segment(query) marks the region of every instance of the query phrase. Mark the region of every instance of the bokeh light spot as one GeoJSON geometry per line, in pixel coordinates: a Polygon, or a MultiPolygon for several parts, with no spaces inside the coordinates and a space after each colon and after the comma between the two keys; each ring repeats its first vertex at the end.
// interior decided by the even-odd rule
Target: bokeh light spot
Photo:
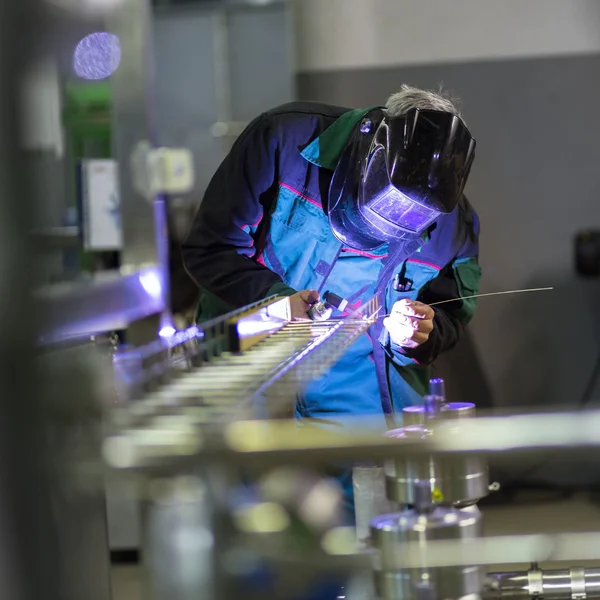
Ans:
{"type": "Polygon", "coordinates": [[[88,35],[79,42],[75,50],[73,62],[75,73],[80,77],[87,80],[102,80],[107,78],[114,73],[120,64],[121,56],[121,47],[119,39],[116,35],[104,32],[96,32],[88,35]]]}

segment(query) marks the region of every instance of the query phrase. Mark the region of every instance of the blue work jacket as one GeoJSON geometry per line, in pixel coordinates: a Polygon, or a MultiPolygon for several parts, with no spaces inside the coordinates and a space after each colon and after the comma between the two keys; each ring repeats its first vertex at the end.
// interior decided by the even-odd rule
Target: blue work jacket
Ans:
{"type": "MultiPolygon", "coordinates": [[[[290,103],[260,115],[241,134],[211,180],[182,250],[186,269],[202,291],[197,319],[206,320],[274,294],[289,295],[304,289],[331,290],[356,306],[375,295],[375,284],[388,257],[387,245],[367,253],[344,247],[330,229],[327,214],[328,192],[332,175],[344,147],[366,117],[375,122],[384,115],[381,108],[355,110],[316,103],[290,103]]],[[[334,424],[346,417],[370,415],[384,426],[383,412],[400,412],[404,406],[420,403],[427,387],[432,362],[442,352],[454,346],[475,311],[476,301],[469,299],[435,306],[434,329],[427,342],[409,351],[394,345],[384,331],[374,338],[366,334],[359,338],[325,377],[311,384],[297,403],[297,415],[334,424]],[[385,375],[391,394],[391,406],[382,406],[373,347],[381,344],[385,375]]],[[[427,233],[423,244],[414,254],[400,258],[384,285],[385,314],[403,297],[430,303],[478,293],[481,272],[477,261],[479,224],[476,214],[464,197],[453,213],[443,216],[427,233]]]]}

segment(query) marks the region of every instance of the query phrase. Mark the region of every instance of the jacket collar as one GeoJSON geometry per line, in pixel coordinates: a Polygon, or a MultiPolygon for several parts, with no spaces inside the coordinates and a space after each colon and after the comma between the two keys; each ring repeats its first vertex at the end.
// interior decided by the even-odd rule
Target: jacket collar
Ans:
{"type": "Polygon", "coordinates": [[[341,116],[318,137],[305,147],[301,154],[306,160],[317,166],[325,168],[333,171],[336,167],[341,154],[352,131],[358,122],[368,113],[374,109],[383,107],[376,106],[366,109],[356,109],[348,111],[341,116]]]}

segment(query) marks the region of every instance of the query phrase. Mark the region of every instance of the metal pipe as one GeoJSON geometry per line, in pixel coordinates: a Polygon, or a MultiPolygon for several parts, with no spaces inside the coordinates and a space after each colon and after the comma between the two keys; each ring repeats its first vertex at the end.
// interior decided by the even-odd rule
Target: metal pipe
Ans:
{"type": "Polygon", "coordinates": [[[573,567],[569,569],[551,570],[530,569],[529,571],[500,573],[489,574],[489,588],[483,596],[488,600],[504,599],[517,600],[528,600],[532,598],[542,598],[546,600],[588,600],[600,598],[600,568],[589,569],[573,567]]]}
{"type": "Polygon", "coordinates": [[[214,554],[215,537],[213,529],[213,508],[209,491],[205,481],[197,475],[164,480],[155,480],[150,483],[147,500],[144,507],[144,538],[146,581],[146,593],[154,600],[192,600],[200,597],[208,600],[216,598],[214,554]]]}

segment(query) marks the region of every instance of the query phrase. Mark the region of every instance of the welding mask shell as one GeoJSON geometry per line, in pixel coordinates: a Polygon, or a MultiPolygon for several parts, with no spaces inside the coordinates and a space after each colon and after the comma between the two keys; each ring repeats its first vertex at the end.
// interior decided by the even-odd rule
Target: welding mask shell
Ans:
{"type": "Polygon", "coordinates": [[[365,118],[342,154],[330,186],[328,216],[333,233],[344,245],[361,250],[372,250],[386,243],[419,238],[441,215],[451,213],[456,207],[462,195],[474,157],[475,141],[461,118],[451,113],[429,110],[413,109],[401,117],[389,117],[384,113],[378,122],[365,118]]]}

